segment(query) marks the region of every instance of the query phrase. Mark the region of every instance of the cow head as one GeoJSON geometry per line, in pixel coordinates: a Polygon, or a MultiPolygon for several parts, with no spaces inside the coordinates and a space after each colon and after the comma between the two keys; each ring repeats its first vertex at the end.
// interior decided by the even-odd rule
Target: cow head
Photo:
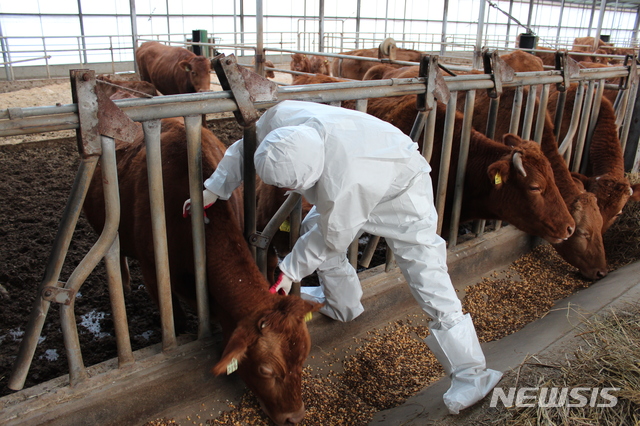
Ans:
{"type": "Polygon", "coordinates": [[[210,91],[210,77],[211,65],[210,60],[202,56],[193,56],[188,59],[181,60],[178,65],[187,75],[190,85],[193,89],[193,92],[201,92],[210,91]]]}
{"type": "Polygon", "coordinates": [[[298,423],[303,419],[305,412],[302,396],[302,366],[310,351],[310,338],[305,319],[310,313],[318,310],[323,305],[305,301],[296,296],[284,296],[268,294],[266,297],[274,298],[273,308],[265,311],[256,312],[240,321],[228,340],[220,361],[213,367],[212,372],[217,375],[225,373],[230,374],[236,369],[244,381],[257,397],[265,413],[278,425],[289,425],[298,423]]]}
{"type": "Polygon", "coordinates": [[[309,59],[306,54],[296,53],[292,55],[292,59],[290,64],[290,68],[292,71],[303,72],[311,72],[311,67],[309,59]]]}
{"type": "Polygon", "coordinates": [[[512,148],[509,153],[493,163],[488,167],[487,171],[492,187],[490,198],[493,205],[509,206],[498,213],[500,217],[527,233],[540,236],[552,243],[558,243],[565,240],[571,236],[575,228],[575,223],[564,202],[555,183],[553,172],[549,160],[545,157],[537,143],[529,141],[522,141],[517,135],[507,134],[503,137],[504,144],[512,148]]]}
{"type": "Polygon", "coordinates": [[[601,229],[603,221],[597,203],[597,199],[594,194],[584,191],[575,197],[567,203],[570,212],[576,223],[575,231],[567,240],[557,244],[553,244],[554,249],[560,254],[563,259],[573,266],[579,269],[581,275],[590,280],[595,280],[606,276],[608,271],[601,229]]]}
{"type": "Polygon", "coordinates": [[[631,185],[626,177],[617,177],[616,175],[607,173],[602,175],[588,178],[574,173],[574,177],[582,180],[586,189],[596,195],[598,202],[598,206],[602,215],[603,223],[602,233],[604,233],[615,221],[620,215],[624,206],[629,200],[640,201],[640,184],[631,185]]]}

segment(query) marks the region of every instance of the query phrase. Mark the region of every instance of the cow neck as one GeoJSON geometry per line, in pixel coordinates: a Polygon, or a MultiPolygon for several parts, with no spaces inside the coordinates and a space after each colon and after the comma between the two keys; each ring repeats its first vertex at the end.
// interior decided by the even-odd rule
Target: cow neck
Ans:
{"type": "Polygon", "coordinates": [[[557,141],[553,132],[553,126],[547,114],[541,142],[541,147],[544,154],[550,162],[553,172],[556,184],[564,200],[567,202],[578,196],[581,192],[574,181],[563,157],[559,154],[557,141]]]}
{"type": "Polygon", "coordinates": [[[210,219],[206,235],[207,253],[219,253],[217,256],[207,255],[207,270],[210,294],[218,306],[237,321],[255,312],[258,307],[265,303],[266,296],[270,296],[268,290],[269,284],[258,268],[249,250],[238,223],[233,217],[227,202],[217,202],[209,211],[215,208],[229,210],[224,214],[215,213],[210,219]]]}
{"type": "Polygon", "coordinates": [[[594,176],[600,176],[608,173],[624,179],[624,163],[622,151],[615,122],[615,112],[611,103],[607,99],[603,97],[600,108],[597,124],[592,138],[589,155],[594,176]]]}

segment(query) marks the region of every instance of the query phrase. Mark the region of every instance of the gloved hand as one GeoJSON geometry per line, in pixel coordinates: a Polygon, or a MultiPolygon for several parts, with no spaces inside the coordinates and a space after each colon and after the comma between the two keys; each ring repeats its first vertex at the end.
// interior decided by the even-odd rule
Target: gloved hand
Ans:
{"type": "MultiPolygon", "coordinates": [[[[218,196],[209,190],[205,188],[203,192],[203,204],[205,210],[212,206],[218,198],[218,196]]],[[[183,208],[183,217],[185,218],[190,215],[191,203],[191,198],[185,201],[183,208]]]]}
{"type": "Polygon", "coordinates": [[[281,272],[279,277],[276,283],[268,290],[272,293],[278,293],[282,295],[288,295],[291,290],[293,280],[281,272]]]}

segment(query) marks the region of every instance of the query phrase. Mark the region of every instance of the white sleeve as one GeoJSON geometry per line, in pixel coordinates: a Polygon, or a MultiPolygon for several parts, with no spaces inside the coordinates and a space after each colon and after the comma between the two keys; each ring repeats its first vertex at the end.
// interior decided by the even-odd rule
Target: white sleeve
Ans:
{"type": "Polygon", "coordinates": [[[233,192],[243,182],[243,162],[244,158],[243,139],[240,139],[233,144],[228,148],[213,174],[204,182],[204,187],[220,197],[218,198],[222,200],[227,200],[233,192]]]}
{"type": "Polygon", "coordinates": [[[336,251],[328,246],[317,222],[312,228],[298,239],[291,252],[284,258],[279,267],[283,273],[295,281],[299,281],[303,278],[313,273],[326,259],[331,258],[345,251],[336,251]]]}

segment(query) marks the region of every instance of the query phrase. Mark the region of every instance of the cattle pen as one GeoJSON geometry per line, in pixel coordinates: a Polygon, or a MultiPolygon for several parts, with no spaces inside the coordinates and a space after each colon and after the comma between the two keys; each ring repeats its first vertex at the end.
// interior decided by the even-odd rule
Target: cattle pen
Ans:
{"type": "MultiPolygon", "coordinates": [[[[467,67],[447,63],[436,54],[424,54],[420,62],[368,59],[372,62],[420,67],[417,77],[302,85],[278,85],[263,77],[264,63],[244,68],[235,55],[220,55],[212,60],[221,91],[115,100],[100,98],[95,70],[87,68],[70,70],[73,104],[0,110],[0,137],[46,132],[76,131],[80,165],[55,238],[42,283],[34,290],[35,300],[8,386],[16,392],[0,399],[0,424],[140,424],[158,412],[158,407],[213,394],[217,405],[224,406],[227,400],[237,400],[241,382],[221,383],[217,390],[203,389],[212,380],[205,376],[220,352],[221,336],[211,323],[204,269],[204,217],[192,218],[198,307],[197,330],[193,336],[179,336],[174,329],[170,280],[159,280],[161,344],[134,351],[131,346],[118,255],[118,227],[120,211],[115,160],[115,140],[130,140],[135,132],[134,122],[142,124],[147,151],[157,275],[169,277],[163,193],[162,156],[159,148],[162,119],[184,117],[189,156],[190,191],[196,211],[201,206],[201,143],[199,130],[203,114],[232,114],[249,146],[256,140],[254,123],[264,110],[283,100],[300,100],[338,105],[351,101],[354,108],[366,112],[370,99],[415,95],[417,113],[410,134],[430,163],[438,163],[439,176],[435,202],[439,216],[448,220],[439,224],[438,233],[447,236],[450,272],[457,289],[462,292],[470,277],[477,277],[528,252],[542,241],[499,221],[491,224],[492,232],[484,232],[485,222],[473,222],[472,239],[463,236],[460,223],[465,173],[476,93],[487,93],[491,100],[486,121],[489,135],[497,120],[502,92],[513,88],[517,101],[510,118],[516,134],[539,143],[543,137],[544,117],[552,88],[558,91],[561,104],[567,87],[577,84],[570,134],[558,143],[560,152],[575,172],[584,166],[604,90],[614,91],[616,120],[628,170],[638,171],[636,112],[638,85],[637,57],[629,54],[617,67],[578,69],[564,50],[553,51],[555,64],[543,71],[516,72],[500,58],[501,49],[483,49],[476,54],[480,72],[465,74],[467,67]],[[103,258],[106,266],[118,357],[86,368],[74,310],[75,300],[89,274],[103,258]],[[101,161],[107,209],[107,223],[100,237],[69,277],[60,276],[94,170],[101,161]],[[44,324],[49,320],[51,306],[60,308],[61,326],[69,369],[68,375],[22,390],[29,372],[44,324]],[[456,109],[464,113],[459,147],[453,140],[456,109]],[[436,122],[437,103],[446,104],[446,115],[436,122]],[[442,146],[438,158],[431,155],[434,144],[442,146]],[[444,129],[442,140],[435,140],[436,129],[444,129]],[[127,410],[110,408],[122,404],[127,410]],[[156,395],[153,388],[166,388],[156,395]]],[[[266,252],[284,219],[291,216],[293,242],[300,219],[300,200],[291,195],[264,229],[256,229],[255,186],[244,187],[244,234],[262,271],[266,273],[266,252]]],[[[390,256],[385,264],[359,273],[367,297],[390,310],[410,310],[411,297],[392,290],[404,280],[390,256]]],[[[371,322],[331,327],[316,318],[309,323],[312,341],[330,346],[333,334],[357,334],[372,326],[371,322]]],[[[378,240],[373,236],[359,257],[357,240],[349,252],[353,266],[367,264],[378,240]]],[[[263,48],[281,56],[288,53],[323,54],[309,50],[263,48]]],[[[254,171],[246,167],[245,182],[254,182],[254,171]]],[[[323,52],[327,57],[346,60],[350,56],[323,52]]]]}
{"type": "MultiPolygon", "coordinates": [[[[161,307],[164,328],[162,345],[155,357],[132,352],[128,342],[126,319],[115,314],[122,309],[121,282],[110,283],[114,296],[114,321],[121,321],[116,327],[119,342],[117,366],[108,372],[84,367],[79,342],[74,342],[75,324],[72,295],[82,286],[82,279],[71,277],[66,283],[58,281],[61,264],[82,204],[82,199],[89,177],[97,161],[101,157],[107,174],[108,155],[113,158],[112,137],[123,137],[124,117],[113,111],[105,118],[106,105],[97,99],[90,87],[96,84],[93,71],[88,70],[72,71],[77,99],[75,104],[58,107],[28,108],[4,111],[1,117],[2,136],[49,130],[78,129],[82,143],[80,147],[82,162],[56,241],[42,286],[34,321],[44,321],[50,303],[60,304],[67,319],[63,327],[70,366],[68,383],[54,391],[47,386],[28,389],[6,398],[2,415],[8,423],[29,419],[69,422],[69,412],[62,416],[49,408],[54,399],[62,407],[76,399],[74,395],[80,389],[91,389],[92,393],[132,375],[156,371],[159,358],[168,359],[169,365],[181,359],[191,359],[190,350],[196,355],[212,344],[206,311],[201,314],[199,340],[180,345],[172,326],[170,306],[161,307]],[[96,112],[99,107],[104,109],[101,115],[96,112]]],[[[435,114],[429,114],[429,107],[438,99],[448,99],[449,108],[454,111],[457,98],[450,93],[465,92],[471,97],[475,90],[494,90],[501,87],[517,87],[542,85],[543,98],[549,85],[580,82],[584,98],[593,98],[595,91],[606,88],[605,79],[621,77],[629,80],[621,93],[629,93],[619,110],[622,122],[621,135],[627,134],[630,118],[629,109],[623,106],[634,100],[637,87],[637,72],[634,62],[607,70],[553,71],[516,73],[504,79],[504,71],[498,71],[502,65],[491,52],[486,52],[488,62],[496,64],[485,74],[467,76],[443,77],[435,57],[426,57],[422,67],[424,75],[416,78],[300,86],[276,86],[256,75],[244,73],[245,84],[219,92],[167,96],[154,99],[129,99],[112,102],[132,120],[144,122],[150,150],[157,141],[158,120],[178,115],[186,117],[187,130],[200,126],[200,113],[234,112],[240,120],[246,119],[242,114],[251,113],[285,99],[294,99],[328,103],[356,99],[360,108],[366,108],[366,99],[412,94],[424,97],[424,112],[419,115],[414,138],[433,136],[435,114]],[[242,105],[242,90],[247,90],[256,102],[242,105]]],[[[450,268],[454,281],[459,281],[475,267],[480,274],[492,268],[492,262],[501,262],[531,248],[531,239],[509,227],[492,237],[485,237],[456,245],[457,225],[455,219],[451,225],[453,238],[449,242],[450,259],[465,258],[464,271],[451,262],[450,268]],[[499,253],[487,254],[488,246],[495,246],[497,240],[501,248],[499,253]]],[[[109,233],[101,238],[87,258],[88,266],[81,264],[77,274],[81,277],[104,256],[113,259],[112,249],[117,236],[111,226],[109,233]]],[[[12,377],[13,386],[20,387],[31,360],[25,348],[12,377]]],[[[111,418],[104,412],[91,415],[74,405],[78,421],[93,418],[104,423],[118,423],[121,419],[111,418]]],[[[37,343],[39,326],[36,322],[26,333],[24,342],[37,343]]],[[[232,80],[242,74],[235,66],[234,57],[224,59],[232,80]]],[[[523,116],[528,118],[528,129],[536,129],[532,107],[525,106],[523,116]]],[[[198,139],[194,136],[191,140],[194,158],[198,157],[198,139]]],[[[437,201],[439,212],[443,211],[446,201],[443,194],[437,201]]],[[[380,286],[384,287],[384,277],[371,278],[380,286]]],[[[251,125],[245,127],[245,138],[250,138],[251,125]]],[[[113,202],[113,214],[118,215],[117,201],[113,202]]],[[[247,235],[255,235],[255,228],[248,227],[247,235]]],[[[466,126],[470,126],[471,112],[467,112],[466,126]]],[[[130,411],[125,417],[130,420],[136,414],[130,411]]],[[[195,189],[202,183],[194,178],[195,189]]],[[[96,405],[84,408],[95,412],[96,405]]],[[[448,182],[444,173],[441,182],[448,182]]],[[[585,129],[574,132],[587,134],[585,129]]],[[[154,158],[158,165],[162,159],[154,158]]],[[[460,185],[449,181],[447,185],[460,185]]]]}

